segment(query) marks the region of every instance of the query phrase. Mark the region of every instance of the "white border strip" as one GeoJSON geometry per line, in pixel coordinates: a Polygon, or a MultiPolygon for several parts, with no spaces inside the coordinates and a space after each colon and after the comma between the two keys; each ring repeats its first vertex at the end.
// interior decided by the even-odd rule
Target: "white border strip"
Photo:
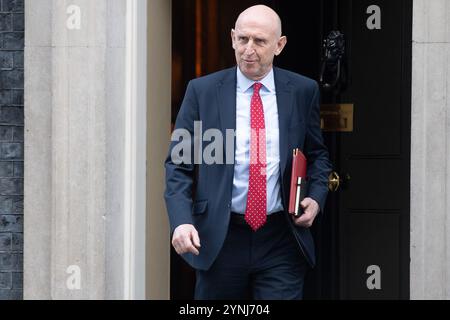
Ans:
{"type": "Polygon", "coordinates": [[[125,155],[124,224],[124,299],[145,299],[145,260],[146,204],[146,115],[147,101],[146,96],[147,74],[147,0],[127,0],[126,29],[126,66],[125,137],[125,155]]]}

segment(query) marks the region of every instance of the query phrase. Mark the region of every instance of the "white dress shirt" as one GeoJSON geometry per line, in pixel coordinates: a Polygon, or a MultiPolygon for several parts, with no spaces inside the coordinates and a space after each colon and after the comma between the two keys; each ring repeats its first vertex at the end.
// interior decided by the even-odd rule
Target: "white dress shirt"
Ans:
{"type": "MultiPolygon", "coordinates": [[[[251,130],[250,117],[250,110],[251,98],[253,94],[253,85],[256,81],[251,80],[245,77],[237,66],[236,107],[236,138],[234,176],[233,181],[231,212],[245,214],[249,180],[250,148],[250,134],[251,130]]],[[[281,201],[280,184],[279,178],[280,176],[279,133],[278,113],[275,87],[273,69],[259,82],[263,85],[260,90],[260,94],[263,104],[266,134],[266,157],[267,201],[267,213],[269,214],[283,210],[283,206],[281,201]]]]}

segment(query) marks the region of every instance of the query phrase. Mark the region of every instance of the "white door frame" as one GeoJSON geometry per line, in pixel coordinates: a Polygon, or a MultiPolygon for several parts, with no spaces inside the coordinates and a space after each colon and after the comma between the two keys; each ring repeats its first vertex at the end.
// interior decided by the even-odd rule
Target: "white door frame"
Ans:
{"type": "Polygon", "coordinates": [[[147,100],[146,96],[147,90],[147,0],[126,0],[126,105],[125,118],[126,123],[125,136],[125,180],[124,197],[125,201],[124,228],[124,299],[145,299],[146,267],[146,171],[147,100]]]}
{"type": "Polygon", "coordinates": [[[126,0],[126,100],[125,169],[125,180],[124,197],[125,201],[124,230],[124,299],[170,299],[170,239],[168,221],[163,197],[164,187],[164,161],[170,137],[171,97],[171,0],[126,0]]]}

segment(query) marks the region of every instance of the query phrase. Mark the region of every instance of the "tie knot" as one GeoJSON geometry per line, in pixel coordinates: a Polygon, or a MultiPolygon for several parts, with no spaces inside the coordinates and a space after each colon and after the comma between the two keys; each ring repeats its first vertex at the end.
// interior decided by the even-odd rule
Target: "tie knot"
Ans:
{"type": "Polygon", "coordinates": [[[255,82],[253,86],[254,88],[254,93],[259,93],[260,88],[261,90],[262,84],[258,82],[256,82],[256,84],[255,82]]]}

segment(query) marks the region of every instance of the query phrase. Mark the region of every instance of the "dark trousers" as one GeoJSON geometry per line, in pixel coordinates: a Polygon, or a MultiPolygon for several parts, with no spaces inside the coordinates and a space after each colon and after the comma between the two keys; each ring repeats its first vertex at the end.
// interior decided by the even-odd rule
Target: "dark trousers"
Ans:
{"type": "Polygon", "coordinates": [[[298,300],[303,298],[303,291],[304,279],[309,267],[291,231],[283,213],[277,213],[269,216],[266,224],[255,232],[246,224],[244,217],[232,214],[228,233],[222,250],[210,269],[206,271],[197,270],[196,279],[195,300],[248,299],[298,300]]]}

